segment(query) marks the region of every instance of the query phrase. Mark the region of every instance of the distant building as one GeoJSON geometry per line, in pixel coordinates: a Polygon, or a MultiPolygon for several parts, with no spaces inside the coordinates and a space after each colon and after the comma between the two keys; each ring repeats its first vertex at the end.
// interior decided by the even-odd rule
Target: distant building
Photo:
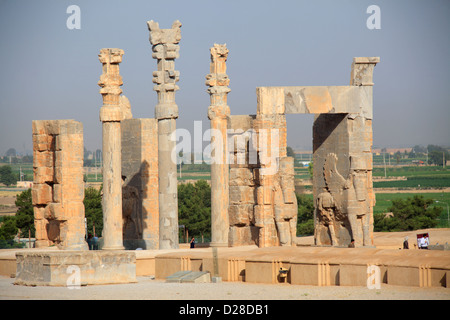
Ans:
{"type": "Polygon", "coordinates": [[[372,149],[372,153],[374,153],[377,155],[379,155],[383,153],[387,153],[393,155],[398,152],[403,153],[410,153],[412,150],[412,148],[386,148],[385,150],[387,151],[383,152],[382,150],[384,150],[384,148],[376,148],[372,149]]]}
{"type": "Polygon", "coordinates": [[[17,188],[32,188],[33,184],[33,182],[31,181],[17,181],[17,188]]]}

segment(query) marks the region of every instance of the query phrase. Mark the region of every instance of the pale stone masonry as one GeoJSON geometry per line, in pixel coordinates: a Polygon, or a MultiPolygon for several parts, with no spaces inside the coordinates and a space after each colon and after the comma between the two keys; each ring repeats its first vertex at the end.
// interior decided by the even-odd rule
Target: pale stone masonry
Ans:
{"type": "Polygon", "coordinates": [[[158,23],[152,20],[147,22],[148,28],[150,32],[150,36],[149,40],[152,45],[152,57],[157,60],[157,71],[153,72],[154,91],[158,93],[158,103],[155,110],[155,117],[158,121],[158,161],[159,183],[159,249],[175,249],[179,247],[178,224],[177,174],[176,163],[175,159],[172,159],[172,151],[176,149],[176,141],[170,137],[176,131],[176,120],[178,117],[178,107],[175,102],[175,92],[180,88],[175,84],[179,79],[179,72],[175,70],[175,59],[179,57],[179,46],[178,44],[181,39],[181,24],[178,20],[173,23],[171,29],[160,29],[158,23]]]}
{"type": "MultiPolygon", "coordinates": [[[[257,100],[257,115],[227,116],[228,126],[228,150],[230,171],[229,176],[228,191],[222,175],[218,174],[212,169],[212,199],[226,199],[227,190],[229,197],[228,210],[212,206],[212,217],[220,217],[224,225],[227,218],[229,227],[228,246],[256,244],[260,247],[296,245],[297,205],[294,181],[294,159],[287,156],[287,139],[286,114],[297,113],[315,113],[313,131],[314,169],[313,190],[315,206],[315,245],[347,246],[353,237],[356,246],[373,246],[373,208],[375,201],[372,183],[372,117],[373,85],[372,76],[374,67],[380,60],[376,57],[353,58],[350,86],[332,86],[310,87],[303,86],[281,87],[260,87],[256,88],[257,100]]],[[[221,232],[212,222],[212,237],[221,232]]],[[[210,74],[209,79],[215,80],[210,74]]]]}
{"type": "MultiPolygon", "coordinates": [[[[295,245],[297,214],[297,202],[295,194],[293,158],[286,157],[286,120],[283,108],[272,108],[272,94],[259,95],[257,115],[229,115],[229,108],[226,104],[226,95],[229,91],[228,86],[229,80],[225,72],[225,62],[228,51],[225,46],[215,45],[211,50],[212,61],[211,66],[211,74],[207,76],[207,84],[212,86],[209,90],[212,102],[207,114],[212,121],[211,127],[218,130],[218,136],[224,140],[220,156],[213,157],[221,162],[211,167],[212,239],[221,239],[225,244],[225,235],[228,235],[227,246],[235,246],[256,244],[260,247],[284,245],[295,245]],[[228,132],[224,130],[226,123],[228,132]]],[[[217,137],[212,137],[212,143],[216,142],[217,137]]]]}
{"type": "Polygon", "coordinates": [[[120,104],[120,95],[122,91],[120,87],[123,83],[122,78],[119,73],[119,64],[125,51],[115,48],[107,48],[100,50],[99,59],[102,64],[103,72],[98,83],[103,100],[103,105],[100,110],[100,120],[102,124],[103,175],[103,196],[102,200],[103,216],[103,230],[102,234],[104,241],[103,250],[120,250],[124,249],[123,243],[122,198],[121,154],[121,122],[124,116],[120,104]]]}
{"type": "Polygon", "coordinates": [[[36,235],[36,248],[43,248],[55,245],[62,250],[88,250],[85,240],[84,216],[84,207],[83,156],[84,152],[83,143],[83,127],[81,123],[73,120],[33,120],[32,124],[33,142],[33,176],[32,201],[34,212],[36,235]]]}
{"type": "Polygon", "coordinates": [[[206,85],[209,87],[207,91],[210,95],[211,104],[208,110],[208,117],[211,122],[211,133],[213,141],[211,171],[211,237],[211,246],[228,246],[229,220],[228,214],[229,182],[229,170],[227,162],[227,126],[230,109],[227,103],[227,94],[231,91],[228,87],[230,81],[226,73],[226,62],[228,55],[228,50],[225,45],[221,45],[215,44],[210,50],[211,55],[210,72],[206,77],[206,85]]]}
{"type": "Polygon", "coordinates": [[[17,265],[14,285],[41,286],[51,286],[66,287],[69,289],[79,289],[83,286],[92,285],[133,283],[136,282],[136,256],[134,251],[105,251],[101,250],[91,251],[17,251],[16,256],[17,265]]]}
{"type": "MultiPolygon", "coordinates": [[[[211,247],[255,244],[260,247],[296,245],[297,205],[294,180],[294,159],[287,156],[287,138],[286,113],[315,113],[313,129],[313,156],[314,168],[313,191],[315,207],[315,245],[347,246],[353,237],[356,246],[373,246],[373,209],[375,198],[372,182],[372,165],[373,71],[380,58],[374,57],[353,58],[350,86],[320,86],[256,87],[257,109],[255,115],[231,115],[227,101],[230,80],[226,72],[226,63],[229,51],[225,45],[215,44],[211,49],[210,73],[206,77],[210,102],[208,117],[211,122],[211,247]]],[[[103,250],[141,249],[174,249],[179,248],[176,153],[175,131],[178,108],[175,102],[179,72],[175,70],[175,59],[179,57],[179,43],[181,39],[181,22],[175,21],[170,29],[160,29],[157,22],[147,21],[154,57],[157,61],[157,70],[153,72],[154,89],[158,96],[154,119],[133,119],[129,100],[121,94],[122,78],[118,72],[124,51],[120,49],[101,49],[99,57],[103,70],[99,83],[103,104],[100,111],[103,145],[103,250]]],[[[84,230],[80,222],[84,218],[82,170],[83,141],[81,124],[64,120],[60,122],[33,122],[34,161],[35,181],[33,194],[38,246],[56,244],[62,248],[84,249],[84,230]],[[74,136],[67,143],[67,135],[74,136]]]]}
{"type": "Polygon", "coordinates": [[[356,246],[373,246],[373,207],[375,203],[375,195],[373,190],[372,175],[372,116],[373,74],[374,66],[380,61],[378,57],[358,57],[353,60],[351,71],[351,77],[349,90],[356,89],[360,91],[360,98],[355,98],[346,102],[347,109],[335,114],[320,114],[315,116],[313,131],[313,149],[314,179],[313,192],[315,200],[315,245],[347,246],[353,237],[356,246]]]}
{"type": "Polygon", "coordinates": [[[158,123],[156,119],[125,119],[122,123],[122,171],[123,185],[122,189],[123,193],[123,218],[124,224],[123,228],[124,244],[127,249],[134,249],[138,248],[147,249],[159,249],[159,207],[158,184],[158,123]]]}

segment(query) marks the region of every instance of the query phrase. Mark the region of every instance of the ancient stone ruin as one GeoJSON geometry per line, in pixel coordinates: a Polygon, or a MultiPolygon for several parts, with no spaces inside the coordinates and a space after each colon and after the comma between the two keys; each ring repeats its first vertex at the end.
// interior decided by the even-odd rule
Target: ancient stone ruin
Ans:
{"type": "Polygon", "coordinates": [[[42,248],[54,245],[61,249],[68,250],[84,250],[88,248],[85,239],[84,217],[83,146],[83,128],[81,123],[73,120],[52,120],[42,121],[34,120],[32,124],[33,142],[33,167],[34,181],[32,191],[32,202],[34,209],[36,236],[36,248],[42,248]]]}
{"type": "Polygon", "coordinates": [[[294,159],[286,155],[286,114],[301,113],[315,113],[313,132],[313,157],[314,169],[313,190],[315,202],[315,245],[347,246],[353,237],[357,246],[373,246],[373,208],[375,200],[372,184],[372,80],[373,68],[380,58],[355,58],[352,65],[351,86],[315,87],[257,87],[257,115],[232,116],[226,103],[229,80],[225,73],[228,51],[225,45],[215,45],[211,50],[211,73],[207,77],[206,84],[211,87],[208,91],[211,95],[211,105],[208,112],[212,128],[218,129],[217,136],[213,137],[211,143],[216,145],[214,159],[218,163],[212,165],[211,173],[212,197],[212,238],[217,240],[210,245],[233,246],[255,244],[260,247],[296,245],[297,205],[294,182],[294,159]],[[226,122],[228,131],[226,136],[224,130],[226,122]]]}
{"type": "Polygon", "coordinates": [[[181,24],[178,20],[173,23],[171,29],[160,29],[158,23],[152,20],[147,22],[148,28],[150,32],[150,43],[152,44],[153,58],[157,59],[157,71],[153,72],[154,89],[158,95],[158,103],[155,108],[155,117],[158,122],[158,161],[159,183],[159,249],[175,249],[179,247],[178,232],[178,210],[177,187],[177,173],[176,162],[172,160],[171,155],[176,146],[176,141],[170,137],[176,131],[176,120],[178,117],[178,107],[175,102],[175,93],[179,88],[176,84],[179,79],[179,72],[174,69],[175,59],[179,57],[179,46],[178,44],[181,39],[181,24]]]}
{"type": "MultiPolygon", "coordinates": [[[[205,77],[211,101],[207,112],[211,127],[212,162],[211,167],[211,246],[238,246],[255,244],[260,247],[296,245],[297,207],[294,180],[294,159],[287,156],[287,137],[286,114],[315,113],[313,129],[313,153],[314,169],[313,190],[315,202],[315,245],[347,246],[353,237],[357,246],[372,246],[373,219],[372,210],[375,200],[372,184],[372,70],[380,58],[353,58],[350,86],[324,86],[260,87],[256,89],[257,109],[255,115],[231,115],[227,100],[230,80],[225,70],[229,51],[225,45],[215,44],[211,49],[210,73],[205,77]]],[[[181,39],[181,22],[175,21],[170,29],[160,29],[158,23],[148,20],[153,56],[157,61],[157,71],[152,72],[158,99],[154,118],[133,119],[129,100],[122,94],[119,67],[125,52],[121,49],[109,48],[101,50],[99,56],[103,72],[98,83],[103,100],[100,112],[103,134],[103,250],[137,249],[178,249],[177,163],[171,158],[177,142],[171,137],[175,133],[178,108],[175,102],[179,72],[175,70],[174,61],[179,55],[179,43],[181,39]]],[[[33,201],[38,248],[55,244],[62,249],[86,250],[84,225],[83,140],[81,124],[72,120],[33,121],[34,173],[33,201]]]]}

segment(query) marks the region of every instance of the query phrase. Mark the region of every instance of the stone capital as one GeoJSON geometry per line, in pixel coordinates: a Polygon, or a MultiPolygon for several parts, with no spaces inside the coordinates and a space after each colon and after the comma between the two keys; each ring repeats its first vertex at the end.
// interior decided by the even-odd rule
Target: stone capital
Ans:
{"type": "Polygon", "coordinates": [[[150,32],[150,39],[149,37],[150,43],[154,46],[160,44],[178,44],[181,39],[181,31],[180,29],[182,25],[180,21],[176,20],[172,25],[171,29],[160,29],[158,23],[152,20],[147,22],[147,25],[150,32]]]}
{"type": "Polygon", "coordinates": [[[162,60],[160,59],[172,60],[177,59],[179,56],[180,45],[174,44],[168,43],[170,44],[161,44],[153,45],[152,50],[153,51],[152,56],[155,59],[162,60]]]}
{"type": "Polygon", "coordinates": [[[220,45],[222,44],[214,44],[214,46],[210,48],[211,57],[211,61],[214,61],[221,58],[225,60],[227,59],[229,51],[226,46],[226,44],[220,45]]]}
{"type": "MultiPolygon", "coordinates": [[[[207,89],[207,92],[212,95],[220,95],[229,93],[231,90],[231,89],[225,86],[212,86],[207,89]]],[[[229,80],[228,81],[229,83],[229,80]]]]}
{"type": "Polygon", "coordinates": [[[120,87],[123,83],[122,78],[119,73],[119,64],[122,60],[124,52],[122,49],[112,48],[105,48],[100,50],[99,59],[103,66],[102,70],[103,72],[98,83],[101,88],[99,92],[102,96],[103,100],[103,105],[100,111],[100,119],[102,122],[115,121],[121,121],[123,118],[122,112],[119,106],[119,97],[122,92],[120,87]]]}
{"type": "MultiPolygon", "coordinates": [[[[227,74],[223,73],[216,73],[212,74],[208,74],[206,77],[205,85],[213,87],[216,86],[220,86],[225,87],[229,85],[230,81],[227,74]]],[[[231,91],[228,87],[228,92],[231,91]]]]}
{"type": "Polygon", "coordinates": [[[373,79],[373,71],[376,64],[381,61],[379,57],[355,57],[352,64],[351,71],[351,78],[350,85],[357,86],[374,86],[373,79]]]}
{"type": "Polygon", "coordinates": [[[104,48],[100,50],[99,59],[102,64],[117,64],[122,62],[122,57],[124,53],[125,52],[121,49],[115,48],[104,48]]]}

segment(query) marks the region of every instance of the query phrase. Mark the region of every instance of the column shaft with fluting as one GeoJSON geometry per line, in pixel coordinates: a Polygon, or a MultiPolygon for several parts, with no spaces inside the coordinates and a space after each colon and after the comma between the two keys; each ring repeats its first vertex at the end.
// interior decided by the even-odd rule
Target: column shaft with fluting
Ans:
{"type": "Polygon", "coordinates": [[[102,49],[99,55],[99,59],[103,66],[103,73],[98,84],[101,86],[100,92],[103,98],[103,105],[100,111],[100,120],[102,124],[103,171],[103,196],[102,200],[103,216],[103,229],[102,236],[104,241],[103,250],[123,250],[122,192],[121,165],[121,121],[123,118],[122,112],[119,106],[119,97],[122,91],[120,87],[123,83],[119,71],[119,63],[121,62],[124,51],[120,49],[102,49]]]}
{"type": "Polygon", "coordinates": [[[227,126],[230,113],[230,109],[227,103],[227,94],[231,91],[228,87],[230,81],[226,73],[226,62],[228,54],[228,50],[225,45],[220,45],[216,44],[210,49],[211,55],[210,73],[206,77],[206,85],[210,87],[207,90],[210,95],[211,104],[208,110],[208,117],[211,122],[211,142],[212,148],[211,161],[211,246],[215,247],[224,246],[228,246],[229,224],[228,208],[229,204],[229,165],[227,159],[228,148],[227,147],[227,126]]]}
{"type": "Polygon", "coordinates": [[[174,136],[176,128],[176,120],[178,117],[178,107],[175,102],[175,92],[180,88],[175,84],[179,79],[179,72],[174,70],[174,65],[175,59],[179,57],[179,46],[178,44],[181,39],[181,32],[180,30],[181,24],[178,20],[174,22],[171,29],[160,29],[158,23],[149,20],[147,23],[150,33],[150,43],[152,44],[153,58],[157,59],[157,71],[153,72],[154,89],[158,95],[158,103],[155,110],[155,117],[158,121],[158,160],[159,182],[159,249],[176,249],[179,247],[178,224],[177,177],[177,172],[176,157],[172,157],[172,154],[175,150],[176,144],[176,140],[174,136]]]}

